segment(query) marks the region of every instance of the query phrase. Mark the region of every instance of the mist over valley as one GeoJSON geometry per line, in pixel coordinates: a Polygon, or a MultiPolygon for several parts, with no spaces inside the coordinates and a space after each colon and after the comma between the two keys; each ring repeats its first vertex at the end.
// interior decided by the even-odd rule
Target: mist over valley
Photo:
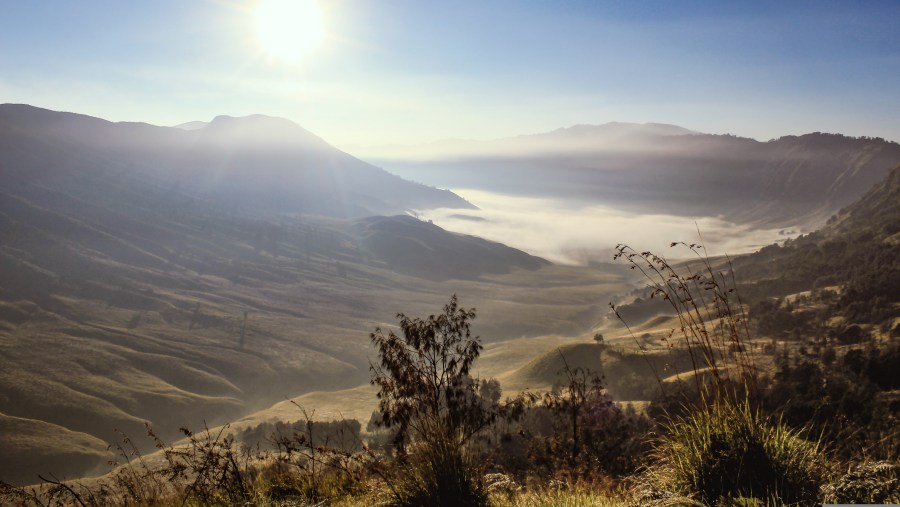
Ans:
{"type": "MultiPolygon", "coordinates": [[[[453,192],[403,180],[340,151],[289,121],[265,117],[219,118],[190,130],[118,123],[19,105],[0,105],[2,201],[2,277],[3,395],[0,399],[6,456],[22,456],[15,467],[3,469],[7,480],[27,482],[47,466],[63,474],[98,473],[109,456],[104,444],[117,430],[138,435],[145,420],[168,439],[180,425],[217,424],[249,416],[248,422],[267,419],[249,414],[281,400],[313,391],[353,388],[366,383],[371,355],[367,334],[397,312],[426,313],[452,293],[480,310],[476,331],[487,346],[484,374],[523,388],[541,377],[515,372],[533,358],[617,324],[606,303],[629,301],[635,277],[610,261],[619,242],[683,259],[692,252],[669,249],[670,242],[703,242],[709,252],[737,255],[797,237],[854,195],[820,201],[795,201],[809,212],[790,221],[779,207],[773,215],[727,217],[730,204],[717,200],[679,208],[645,197],[617,207],[630,188],[646,189],[641,169],[612,171],[621,175],[616,188],[590,195],[585,188],[563,198],[566,169],[556,165],[544,171],[522,161],[530,177],[511,176],[520,168],[507,168],[508,189],[499,177],[460,170],[456,178],[481,187],[453,192]],[[697,208],[717,216],[693,216],[679,211],[697,208]],[[74,435],[65,445],[55,440],[63,431],[74,435]]],[[[821,187],[851,189],[883,174],[883,160],[900,151],[894,143],[831,136],[827,148],[836,143],[854,163],[821,187]]],[[[773,161],[735,161],[753,171],[766,171],[773,161]]],[[[611,180],[610,171],[582,168],[600,184],[611,180]]],[[[707,193],[720,195],[727,186],[707,181],[707,193]]],[[[323,414],[341,410],[320,401],[323,414]]],[[[803,162],[795,173],[817,171],[803,162]]]]}
{"type": "Polygon", "coordinates": [[[91,2],[7,2],[0,23],[0,505],[35,507],[315,506],[319,507],[790,506],[900,503],[900,127],[896,92],[900,87],[900,3],[453,2],[288,0],[91,2]]]}

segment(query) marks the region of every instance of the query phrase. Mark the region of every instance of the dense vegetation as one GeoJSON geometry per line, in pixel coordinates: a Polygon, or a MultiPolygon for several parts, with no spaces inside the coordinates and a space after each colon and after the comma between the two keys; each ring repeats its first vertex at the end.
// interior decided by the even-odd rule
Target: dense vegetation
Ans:
{"type": "Polygon", "coordinates": [[[831,218],[827,226],[821,230],[778,245],[768,246],[756,254],[736,261],[735,266],[744,283],[740,289],[745,297],[758,302],[754,312],[757,322],[770,326],[769,330],[789,332],[796,326],[810,328],[802,322],[821,323],[833,316],[843,317],[847,322],[881,327],[883,332],[900,333],[894,322],[900,313],[897,301],[900,284],[900,165],[889,174],[887,179],[876,186],[860,200],[831,218]],[[781,297],[807,290],[806,306],[818,306],[818,315],[808,315],[772,302],[771,298],[781,297]]]}
{"type": "Polygon", "coordinates": [[[896,468],[896,402],[885,396],[898,386],[890,372],[900,368],[900,347],[871,337],[853,345],[775,350],[776,367],[771,377],[761,376],[747,350],[749,333],[723,273],[682,275],[654,254],[630,252],[625,246],[620,252],[632,263],[649,261],[650,271],[662,276],[653,293],[669,302],[686,327],[681,338],[703,376],[661,388],[652,404],[642,413],[616,403],[608,394],[602,377],[584,368],[565,366],[558,386],[546,393],[524,393],[502,401],[499,383],[471,377],[470,372],[481,351],[480,339],[469,334],[475,310],[460,307],[454,296],[439,314],[422,319],[400,315],[400,333],[375,331],[371,336],[379,352],[379,363],[372,365],[372,381],[379,391],[380,405],[364,435],[358,421],[318,422],[300,406],[301,422],[265,424],[231,435],[226,428],[194,434],[185,429],[186,443],[170,447],[149,431],[163,457],[155,461],[139,454],[127,436],[117,447],[125,464],[100,483],[65,483],[49,477],[42,489],[5,488],[6,499],[26,505],[70,504],[93,505],[235,505],[372,505],[431,506],[546,505],[815,505],[824,500],[846,502],[886,502],[900,499],[896,468]]]}

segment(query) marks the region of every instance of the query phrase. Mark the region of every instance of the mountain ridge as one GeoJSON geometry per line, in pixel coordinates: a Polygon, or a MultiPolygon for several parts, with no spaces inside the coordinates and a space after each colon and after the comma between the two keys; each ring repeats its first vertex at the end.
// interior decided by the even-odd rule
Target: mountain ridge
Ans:
{"type": "Polygon", "coordinates": [[[370,215],[403,213],[408,210],[435,207],[473,208],[471,204],[451,192],[407,181],[335,148],[317,135],[286,119],[259,115],[237,118],[220,115],[205,126],[191,130],[131,122],[111,122],[85,115],[52,111],[27,105],[3,104],[0,110],[0,181],[10,184],[64,185],[81,170],[98,179],[120,174],[164,182],[184,192],[232,207],[241,206],[264,211],[309,213],[351,218],[370,215]]]}
{"type": "Polygon", "coordinates": [[[432,279],[473,279],[486,274],[505,274],[514,269],[534,270],[551,264],[546,260],[496,242],[473,236],[447,231],[431,223],[409,216],[400,215],[391,217],[369,217],[354,221],[354,229],[359,236],[363,248],[398,271],[416,276],[432,279]]]}
{"type": "Polygon", "coordinates": [[[735,136],[694,133],[658,134],[645,125],[611,124],[591,128],[585,136],[563,129],[547,133],[457,146],[445,154],[425,151],[387,155],[373,160],[397,173],[434,185],[581,202],[587,205],[607,205],[642,213],[658,213],[688,216],[720,216],[734,222],[763,227],[798,227],[811,231],[821,226],[829,216],[858,198],[900,162],[900,144],[880,138],[848,136],[818,132],[763,141],[735,136]]]}

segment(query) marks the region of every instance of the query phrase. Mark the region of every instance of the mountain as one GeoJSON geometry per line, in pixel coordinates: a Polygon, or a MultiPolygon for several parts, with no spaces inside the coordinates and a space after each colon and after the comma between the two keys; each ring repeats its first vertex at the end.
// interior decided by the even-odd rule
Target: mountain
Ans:
{"type": "Polygon", "coordinates": [[[458,158],[480,158],[485,159],[556,154],[570,155],[575,153],[596,151],[601,148],[611,149],[641,145],[649,148],[658,136],[666,136],[696,134],[698,133],[675,125],[656,123],[641,124],[620,122],[612,122],[601,125],[591,125],[583,124],[539,134],[532,134],[486,141],[458,139],[448,139],[421,145],[400,145],[373,147],[354,146],[354,152],[362,154],[367,158],[397,161],[428,161],[451,160],[458,158]]]}
{"type": "Polygon", "coordinates": [[[533,270],[548,265],[548,261],[504,245],[473,236],[448,232],[437,226],[409,216],[373,217],[358,220],[354,226],[364,249],[374,257],[388,264],[395,270],[417,276],[435,279],[463,279],[476,278],[484,274],[503,274],[515,269],[533,270]]]}
{"type": "MultiPolygon", "coordinates": [[[[107,445],[126,434],[147,449],[145,421],[166,441],[177,437],[179,426],[216,425],[310,390],[349,388],[369,381],[369,333],[402,310],[418,315],[440,307],[451,292],[486,313],[477,324],[486,341],[554,332],[578,332],[571,318],[596,304],[597,291],[617,283],[616,278],[556,265],[503,245],[453,233],[408,216],[345,218],[275,211],[289,208],[289,185],[269,180],[289,169],[287,154],[303,145],[311,160],[332,160],[348,192],[371,192],[394,182],[411,194],[391,200],[406,206],[433,195],[456,202],[454,195],[405,182],[330,148],[324,141],[282,119],[218,117],[207,126],[192,132],[143,124],[116,124],[88,117],[18,106],[0,107],[0,457],[0,481],[31,484],[41,472],[69,478],[106,470],[107,445]],[[228,187],[205,179],[218,167],[259,194],[234,205],[222,197],[228,187]],[[246,174],[245,160],[260,164],[246,174]]],[[[339,199],[327,185],[318,185],[323,198],[339,199]]]]}
{"type": "Polygon", "coordinates": [[[2,104],[0,111],[0,181],[6,188],[21,184],[60,188],[92,180],[125,178],[140,179],[144,184],[161,186],[210,201],[228,210],[244,209],[266,212],[306,213],[337,217],[353,217],[402,213],[408,210],[438,207],[472,208],[471,204],[450,192],[407,181],[338,150],[308,131],[288,120],[258,115],[239,118],[220,116],[205,125],[193,124],[191,129],[163,127],[140,123],[114,123],[83,115],[50,111],[26,105],[2,104]]]}
{"type": "Polygon", "coordinates": [[[209,125],[209,122],[199,121],[192,121],[173,126],[177,128],[184,130],[195,130],[199,129],[204,128],[209,125]]]}
{"type": "Polygon", "coordinates": [[[662,213],[692,216],[722,216],[733,221],[764,226],[804,226],[810,230],[822,225],[829,216],[862,196],[874,184],[882,179],[900,160],[900,144],[877,138],[852,138],[835,134],[812,133],[800,136],[788,136],[766,142],[732,136],[703,134],[672,125],[613,123],[598,126],[582,125],[546,133],[491,141],[466,141],[413,147],[360,151],[368,158],[408,178],[442,186],[563,199],[586,204],[599,204],[646,213],[662,213]]]}

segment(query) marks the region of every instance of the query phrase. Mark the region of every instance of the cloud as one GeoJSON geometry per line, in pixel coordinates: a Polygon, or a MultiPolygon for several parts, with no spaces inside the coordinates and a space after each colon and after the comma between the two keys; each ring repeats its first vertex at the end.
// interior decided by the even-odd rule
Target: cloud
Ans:
{"type": "Polygon", "coordinates": [[[685,251],[670,248],[670,243],[675,241],[698,242],[698,227],[710,255],[747,253],[787,237],[778,230],[754,228],[729,222],[717,217],[690,217],[656,214],[642,215],[597,205],[584,206],[571,204],[562,200],[511,196],[477,190],[453,190],[480,208],[479,210],[438,209],[421,212],[419,216],[451,231],[479,236],[508,245],[561,264],[584,264],[594,261],[610,261],[616,244],[625,243],[639,250],[649,250],[671,258],[678,258],[685,251]]]}

